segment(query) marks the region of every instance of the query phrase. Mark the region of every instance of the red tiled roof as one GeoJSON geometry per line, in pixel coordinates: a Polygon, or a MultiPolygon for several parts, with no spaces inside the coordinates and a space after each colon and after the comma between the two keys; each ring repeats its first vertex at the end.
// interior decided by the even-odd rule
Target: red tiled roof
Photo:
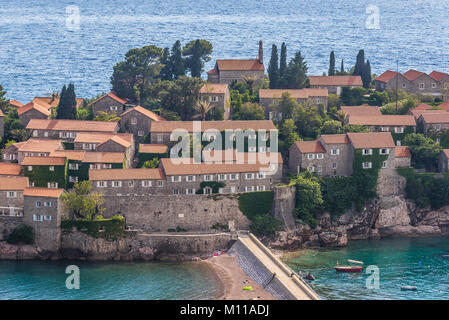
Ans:
{"type": "MultiPolygon", "coordinates": [[[[35,97],[32,102],[35,102],[46,108],[49,110],[52,108],[56,108],[59,104],[60,98],[58,97],[53,98],[51,97],[35,97]]],[[[84,99],[82,98],[76,98],[76,108],[82,107],[81,106],[84,101],[84,99]]]]}
{"type": "Polygon", "coordinates": [[[6,176],[4,175],[11,176],[16,176],[20,175],[21,170],[21,166],[19,164],[3,162],[0,162],[0,176],[6,176]]]}
{"type": "Polygon", "coordinates": [[[48,153],[56,150],[60,148],[61,146],[62,140],[46,139],[36,139],[32,138],[26,141],[14,144],[17,148],[19,152],[48,152],[48,153]]]}
{"type": "Polygon", "coordinates": [[[86,152],[87,151],[81,150],[57,150],[50,153],[51,158],[52,157],[64,157],[68,159],[69,160],[81,161],[84,159],[86,152]]]}
{"type": "Polygon", "coordinates": [[[283,93],[289,93],[291,98],[300,99],[307,99],[310,97],[328,97],[328,92],[327,88],[305,88],[303,89],[259,89],[259,98],[282,98],[283,93]]]}
{"type": "Polygon", "coordinates": [[[326,144],[348,144],[349,142],[349,140],[346,134],[332,134],[328,135],[321,135],[321,137],[326,144]]]}
{"type": "Polygon", "coordinates": [[[164,180],[165,176],[161,168],[156,168],[154,169],[115,169],[93,170],[89,170],[89,180],[95,181],[118,180],[164,180]]]}
{"type": "Polygon", "coordinates": [[[226,84],[225,84],[206,83],[205,83],[200,90],[200,93],[206,94],[217,93],[221,94],[225,94],[228,89],[228,85],[226,84]]]}
{"type": "Polygon", "coordinates": [[[433,107],[429,105],[424,103],[420,103],[418,106],[413,109],[414,110],[426,110],[431,108],[433,107]]]}
{"type": "Polygon", "coordinates": [[[382,82],[387,82],[394,78],[398,73],[398,72],[387,70],[382,74],[374,79],[374,80],[382,82]]]}
{"type": "Polygon", "coordinates": [[[60,166],[65,165],[66,158],[64,157],[42,157],[26,156],[22,162],[21,165],[26,166],[30,165],[31,166],[35,165],[38,166],[42,166],[40,165],[47,166],[60,166]]]}
{"type": "Polygon", "coordinates": [[[10,106],[16,107],[19,108],[23,106],[23,104],[16,100],[10,100],[9,102],[10,106]]]}
{"type": "Polygon", "coordinates": [[[371,132],[369,133],[347,133],[348,137],[355,149],[372,148],[394,148],[395,146],[392,136],[390,132],[371,132]]]}
{"type": "Polygon", "coordinates": [[[58,198],[64,193],[64,189],[43,188],[26,188],[24,191],[24,196],[41,197],[54,198],[58,198]]]}
{"type": "Polygon", "coordinates": [[[168,146],[161,144],[139,144],[139,153],[146,153],[163,154],[167,152],[168,150],[168,146]]]}
{"type": "Polygon", "coordinates": [[[263,71],[265,70],[264,65],[260,63],[258,59],[221,59],[216,61],[216,67],[218,67],[218,70],[229,71],[263,71]]]}
{"type": "Polygon", "coordinates": [[[1,177],[0,175],[0,190],[7,191],[16,191],[23,190],[29,186],[29,181],[28,177],[17,176],[13,177],[1,177]]]}
{"type": "Polygon", "coordinates": [[[340,108],[346,115],[347,116],[381,116],[382,114],[379,107],[375,106],[341,106],[340,108]]]}
{"type": "Polygon", "coordinates": [[[437,81],[440,81],[445,77],[449,75],[446,73],[441,72],[437,71],[433,71],[428,75],[432,78],[437,81]]]}
{"type": "Polygon", "coordinates": [[[447,111],[449,111],[449,102],[445,102],[441,103],[439,106],[438,104],[438,108],[441,108],[447,111]]]}
{"type": "Polygon", "coordinates": [[[121,114],[120,117],[121,117],[131,112],[135,111],[140,113],[144,115],[154,121],[164,121],[166,120],[162,117],[151,111],[140,106],[136,106],[136,107],[130,109],[121,114]]]}
{"type": "Polygon", "coordinates": [[[419,117],[421,118],[427,123],[437,123],[435,124],[442,123],[449,123],[449,113],[447,112],[443,113],[424,113],[419,117]]]}
{"type": "Polygon", "coordinates": [[[193,132],[194,123],[201,125],[201,132],[214,129],[219,131],[240,129],[244,130],[251,129],[255,131],[260,129],[271,130],[276,130],[275,126],[271,120],[261,120],[235,121],[225,120],[223,121],[166,121],[156,122],[152,123],[150,131],[153,133],[157,132],[161,132],[170,133],[177,129],[181,129],[185,130],[190,133],[193,132]]]}
{"type": "Polygon", "coordinates": [[[301,153],[325,153],[326,151],[319,140],[314,140],[316,141],[299,141],[295,142],[296,146],[297,146],[301,153]]]}
{"type": "Polygon", "coordinates": [[[396,146],[395,149],[395,156],[396,158],[400,158],[404,157],[407,158],[411,158],[411,154],[410,149],[406,146],[396,146]]]}
{"type": "Polygon", "coordinates": [[[362,86],[363,84],[362,80],[360,76],[309,76],[310,85],[313,86],[362,86]]]}
{"type": "Polygon", "coordinates": [[[418,119],[422,114],[427,113],[435,113],[439,114],[446,113],[448,112],[445,110],[431,110],[429,109],[425,110],[421,109],[417,110],[418,109],[412,109],[414,110],[409,110],[409,114],[413,115],[415,119],[418,119]]]}
{"type": "Polygon", "coordinates": [[[415,70],[411,69],[402,75],[410,81],[412,81],[416,79],[425,73],[415,70]]]}
{"type": "Polygon", "coordinates": [[[446,157],[447,158],[449,158],[449,149],[443,149],[442,152],[446,157]]]}
{"type": "Polygon", "coordinates": [[[92,104],[95,103],[100,100],[106,97],[109,97],[118,102],[124,105],[125,104],[130,100],[126,99],[123,99],[117,96],[116,93],[115,93],[111,91],[111,92],[99,98],[92,102],[92,104]]]}
{"type": "Polygon", "coordinates": [[[120,139],[114,139],[114,141],[127,147],[133,142],[133,135],[129,133],[114,133],[92,132],[79,132],[77,136],[74,141],[76,143],[95,143],[102,144],[116,137],[120,139]]]}
{"type": "Polygon", "coordinates": [[[35,102],[31,102],[21,107],[17,110],[18,114],[21,115],[33,109],[45,115],[46,116],[50,116],[51,112],[45,107],[35,102]]]}
{"type": "Polygon", "coordinates": [[[32,130],[52,130],[69,131],[80,132],[84,131],[91,132],[110,132],[112,133],[116,131],[119,122],[88,121],[80,120],[66,120],[61,119],[57,120],[37,119],[31,119],[26,128],[32,130]]]}
{"type": "Polygon", "coordinates": [[[125,157],[125,153],[115,152],[86,152],[82,161],[82,162],[93,163],[123,163],[125,157]]]}
{"type": "Polygon", "coordinates": [[[351,125],[355,125],[388,126],[416,126],[416,122],[413,116],[409,115],[383,115],[379,116],[350,116],[348,123],[351,125]]]}

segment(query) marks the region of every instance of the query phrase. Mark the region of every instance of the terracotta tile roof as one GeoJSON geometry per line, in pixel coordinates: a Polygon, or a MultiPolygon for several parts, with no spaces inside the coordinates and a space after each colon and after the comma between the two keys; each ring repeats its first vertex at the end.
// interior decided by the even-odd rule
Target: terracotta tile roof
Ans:
{"type": "Polygon", "coordinates": [[[147,153],[162,154],[167,153],[168,149],[168,146],[161,144],[139,144],[139,153],[147,153]]]}
{"type": "Polygon", "coordinates": [[[57,150],[50,153],[51,158],[52,157],[64,157],[68,159],[69,160],[81,161],[84,159],[86,152],[87,151],[71,150],[57,150]]]}
{"type": "Polygon", "coordinates": [[[154,121],[164,121],[166,120],[162,117],[151,111],[140,106],[136,106],[136,107],[129,109],[120,115],[120,117],[124,117],[123,116],[134,111],[138,112],[144,115],[154,121]]]}
{"type": "Polygon", "coordinates": [[[447,158],[449,158],[449,149],[443,149],[442,152],[446,157],[447,158]]]}
{"type": "Polygon", "coordinates": [[[51,113],[48,109],[41,105],[36,102],[31,102],[21,107],[17,110],[18,114],[21,115],[33,109],[43,114],[48,117],[49,115],[50,117],[51,113]]]}
{"type": "Polygon", "coordinates": [[[249,60],[244,59],[240,60],[241,59],[221,59],[216,61],[216,68],[217,66],[219,71],[263,71],[265,70],[264,65],[260,63],[258,59],[247,59],[249,60]]]}
{"type": "Polygon", "coordinates": [[[0,117],[4,117],[5,116],[2,111],[1,109],[0,111],[0,117]]]}
{"type": "Polygon", "coordinates": [[[355,149],[370,148],[394,148],[395,146],[392,136],[390,132],[372,132],[368,133],[347,133],[348,137],[351,143],[355,149]]]}
{"type": "Polygon", "coordinates": [[[29,186],[29,181],[28,177],[16,176],[18,177],[4,177],[0,176],[0,190],[7,191],[18,191],[23,190],[29,186]]]}
{"type": "Polygon", "coordinates": [[[109,93],[100,97],[92,102],[92,104],[95,103],[100,100],[106,97],[109,97],[118,102],[124,105],[125,104],[130,100],[119,98],[116,93],[112,92],[109,93]]]}
{"type": "Polygon", "coordinates": [[[321,135],[321,137],[326,144],[349,144],[349,140],[346,134],[331,134],[329,135],[321,135]]]}
{"type": "Polygon", "coordinates": [[[10,106],[16,107],[19,108],[23,106],[23,104],[16,100],[10,100],[9,102],[10,106]]]}
{"type": "MultiPolygon", "coordinates": [[[[32,102],[35,102],[48,109],[55,108],[58,106],[60,99],[59,97],[54,98],[50,97],[35,97],[32,102]]],[[[81,106],[84,101],[84,98],[76,98],[76,108],[82,107],[81,106]]]]}
{"type": "Polygon", "coordinates": [[[313,86],[362,86],[363,84],[362,80],[360,76],[309,76],[310,85],[313,86]]]}
{"type": "Polygon", "coordinates": [[[395,149],[395,156],[396,158],[400,158],[404,157],[407,158],[411,158],[411,154],[410,149],[406,146],[396,146],[395,149]]]}
{"type": "Polygon", "coordinates": [[[382,115],[380,116],[350,116],[348,123],[351,125],[386,126],[416,126],[416,122],[413,116],[409,115],[382,115]]]}
{"type": "Polygon", "coordinates": [[[327,88],[306,88],[302,89],[259,89],[259,98],[281,98],[283,93],[289,93],[291,98],[300,99],[307,99],[310,97],[328,97],[328,92],[327,88]]]}
{"type": "Polygon", "coordinates": [[[418,106],[413,109],[414,110],[426,110],[431,108],[433,107],[429,105],[424,103],[419,103],[421,104],[417,105],[418,106]]]}
{"type": "Polygon", "coordinates": [[[441,108],[445,110],[445,111],[449,111],[449,102],[445,102],[441,103],[438,107],[439,108],[441,108]]]}
{"type": "Polygon", "coordinates": [[[62,141],[60,140],[46,139],[36,139],[32,138],[28,140],[27,141],[15,144],[13,145],[17,146],[18,152],[41,152],[45,153],[54,151],[60,148],[61,148],[62,141]]]}
{"type": "Polygon", "coordinates": [[[81,162],[94,163],[123,163],[125,157],[125,153],[115,152],[86,152],[84,158],[81,162]]]}
{"type": "Polygon", "coordinates": [[[319,140],[314,140],[316,141],[299,141],[295,142],[295,144],[302,154],[303,153],[325,153],[326,151],[323,146],[319,140]]]}
{"type": "Polygon", "coordinates": [[[217,71],[216,65],[215,67],[207,72],[208,75],[217,75],[218,73],[218,69],[217,71]]]}
{"type": "Polygon", "coordinates": [[[443,113],[425,113],[421,114],[420,118],[421,118],[427,123],[436,123],[434,124],[443,123],[449,123],[449,113],[447,112],[443,113]]]}
{"type": "Polygon", "coordinates": [[[347,116],[381,116],[382,114],[379,107],[375,106],[341,106],[340,108],[346,115],[347,116]]]}
{"type": "Polygon", "coordinates": [[[32,130],[49,130],[68,131],[83,132],[81,131],[94,132],[116,132],[118,126],[118,122],[87,121],[79,120],[61,120],[31,119],[26,128],[32,130]]]}
{"type": "Polygon", "coordinates": [[[164,171],[166,176],[181,175],[195,175],[204,174],[237,173],[269,171],[270,165],[268,164],[263,164],[257,160],[255,164],[248,163],[232,163],[226,162],[222,164],[208,163],[199,163],[195,164],[193,159],[184,159],[185,161],[189,161],[189,164],[182,163],[180,159],[162,158],[160,164],[164,171]]]}
{"type": "Polygon", "coordinates": [[[225,163],[232,163],[234,162],[243,164],[247,163],[251,163],[262,159],[266,159],[271,161],[271,156],[276,157],[275,163],[282,164],[283,162],[281,153],[271,153],[267,152],[264,156],[262,153],[258,153],[252,152],[253,153],[243,152],[238,152],[232,148],[227,150],[202,150],[202,161],[206,163],[216,163],[220,164],[225,163]]]}
{"type": "Polygon", "coordinates": [[[444,110],[422,110],[412,109],[414,110],[409,110],[409,114],[413,115],[415,119],[417,119],[422,115],[420,114],[429,113],[439,114],[446,113],[448,112],[444,110]]]}
{"type": "Polygon", "coordinates": [[[432,78],[437,81],[440,81],[445,78],[443,77],[449,76],[447,73],[445,73],[437,71],[433,71],[428,75],[432,78]]]}
{"type": "Polygon", "coordinates": [[[39,197],[54,198],[58,198],[64,193],[64,189],[43,188],[26,188],[24,191],[24,196],[39,197]]]}
{"type": "Polygon", "coordinates": [[[91,132],[82,132],[77,135],[74,141],[76,143],[96,143],[100,145],[110,140],[120,144],[125,147],[129,147],[133,142],[133,135],[129,133],[113,133],[91,132]]]}
{"type": "Polygon", "coordinates": [[[374,80],[382,82],[387,82],[394,78],[398,73],[398,72],[387,70],[382,74],[374,79],[374,80]]]}
{"type": "Polygon", "coordinates": [[[201,125],[201,131],[203,132],[209,129],[215,129],[219,131],[240,129],[245,130],[251,129],[256,131],[260,129],[269,130],[276,130],[275,126],[271,120],[260,120],[238,121],[225,120],[223,121],[168,121],[156,122],[152,123],[150,131],[153,133],[158,132],[165,132],[169,133],[177,129],[183,129],[190,133],[193,132],[193,126],[194,122],[201,125]]]}
{"type": "Polygon", "coordinates": [[[425,73],[415,70],[411,69],[402,75],[410,81],[416,80],[416,79],[425,74],[425,73]]]}
{"type": "Polygon", "coordinates": [[[49,166],[61,166],[65,165],[66,158],[64,157],[40,157],[29,156],[25,157],[21,164],[22,166],[26,166],[30,165],[31,166],[35,165],[38,166],[42,165],[49,166]]]}
{"type": "Polygon", "coordinates": [[[93,170],[89,170],[89,180],[93,181],[130,180],[165,180],[165,176],[162,169],[158,168],[152,169],[115,169],[93,170]]]}
{"type": "Polygon", "coordinates": [[[207,94],[216,93],[221,94],[225,94],[228,89],[228,85],[226,84],[225,84],[206,83],[205,83],[201,89],[200,88],[200,93],[207,94]]]}
{"type": "Polygon", "coordinates": [[[0,162],[0,175],[16,176],[20,175],[21,170],[21,166],[19,164],[3,162],[0,162]]]}

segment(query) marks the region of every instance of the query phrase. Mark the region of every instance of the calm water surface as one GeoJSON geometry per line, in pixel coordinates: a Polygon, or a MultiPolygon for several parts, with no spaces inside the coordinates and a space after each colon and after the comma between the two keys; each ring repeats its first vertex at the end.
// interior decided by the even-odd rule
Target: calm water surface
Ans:
{"type": "Polygon", "coordinates": [[[217,277],[209,267],[196,263],[90,263],[58,261],[45,262],[39,261],[0,261],[0,300],[15,299],[37,299],[66,300],[75,299],[79,300],[90,299],[98,300],[111,299],[117,299],[126,300],[130,299],[147,300],[184,300],[211,299],[218,298],[222,293],[222,289],[217,277]],[[68,290],[65,285],[67,274],[65,274],[66,267],[72,264],[77,265],[80,269],[80,290],[68,290]]]}
{"type": "Polygon", "coordinates": [[[338,68],[343,58],[347,67],[353,66],[358,49],[364,48],[367,56],[370,60],[373,72],[379,74],[389,68],[395,68],[398,58],[401,72],[413,68],[427,72],[438,69],[449,73],[449,35],[449,0],[337,0],[288,0],[280,1],[258,0],[219,0],[79,0],[75,1],[59,0],[0,0],[0,83],[8,90],[8,96],[24,103],[39,95],[45,95],[61,88],[64,83],[75,82],[78,97],[90,97],[110,89],[109,83],[113,65],[122,59],[128,49],[151,44],[163,47],[170,46],[178,39],[184,44],[192,39],[203,38],[212,42],[214,49],[212,60],[206,66],[206,71],[211,69],[216,58],[254,58],[257,54],[258,39],[263,39],[265,44],[265,65],[269,60],[271,44],[286,42],[289,49],[289,56],[296,50],[301,49],[308,63],[310,74],[321,74],[328,69],[329,52],[335,49],[338,68]],[[71,5],[78,6],[81,16],[79,30],[73,31],[66,28],[66,8],[71,5]],[[368,15],[365,11],[369,5],[376,5],[379,9],[380,29],[369,29],[365,28],[368,15]]]}
{"type": "Polygon", "coordinates": [[[308,250],[289,255],[284,261],[296,271],[312,272],[317,279],[310,284],[323,299],[449,299],[449,259],[444,259],[441,255],[449,255],[449,238],[415,238],[408,239],[364,240],[350,242],[349,247],[332,250],[308,250]],[[379,266],[380,276],[380,290],[371,290],[366,288],[366,281],[369,275],[365,273],[337,273],[333,268],[337,261],[341,264],[345,264],[347,259],[359,260],[364,262],[365,266],[374,265],[379,266]],[[409,285],[418,287],[418,291],[401,291],[400,286],[409,285]]]}

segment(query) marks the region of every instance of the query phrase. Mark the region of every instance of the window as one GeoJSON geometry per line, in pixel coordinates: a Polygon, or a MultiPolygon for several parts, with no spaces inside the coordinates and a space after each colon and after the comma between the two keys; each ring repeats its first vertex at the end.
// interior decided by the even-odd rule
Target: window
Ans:
{"type": "Polygon", "coordinates": [[[254,191],[254,187],[252,186],[245,186],[245,192],[253,192],[254,191]]]}
{"type": "Polygon", "coordinates": [[[110,106],[110,110],[113,111],[117,111],[117,106],[110,106]]]}
{"type": "Polygon", "coordinates": [[[44,133],[44,137],[48,137],[48,132],[46,130],[44,133]]]}
{"type": "Polygon", "coordinates": [[[372,168],[372,163],[370,162],[364,162],[362,165],[363,169],[368,169],[372,168]]]}
{"type": "Polygon", "coordinates": [[[158,180],[157,182],[157,186],[159,187],[163,187],[164,183],[162,180],[158,180]]]}
{"type": "Polygon", "coordinates": [[[316,158],[319,159],[323,159],[324,158],[324,154],[322,153],[320,153],[316,155],[316,158]]]}
{"type": "Polygon", "coordinates": [[[45,217],[44,215],[44,220],[49,221],[53,220],[52,219],[52,217],[48,215],[46,215],[45,217]]]}
{"type": "Polygon", "coordinates": [[[181,182],[181,177],[179,176],[172,176],[172,182],[181,182]]]}
{"type": "Polygon", "coordinates": [[[219,188],[218,192],[221,194],[225,193],[224,192],[224,188],[219,188]]]}
{"type": "Polygon", "coordinates": [[[384,161],[382,163],[382,168],[386,168],[387,167],[387,163],[388,162],[384,161]]]}
{"type": "Polygon", "coordinates": [[[54,169],[55,171],[54,166],[50,166],[49,169],[49,171],[54,171],[54,169]]]}
{"type": "Polygon", "coordinates": [[[437,87],[436,83],[432,83],[432,88],[436,88],[437,87]]]}
{"type": "Polygon", "coordinates": [[[138,136],[140,137],[144,136],[144,131],[143,130],[139,130],[138,132],[138,136]]]}
{"type": "Polygon", "coordinates": [[[315,170],[313,166],[309,166],[311,167],[308,167],[308,169],[310,172],[314,172],[315,170]]]}
{"type": "Polygon", "coordinates": [[[250,180],[254,178],[253,174],[252,173],[248,173],[246,174],[245,175],[245,179],[250,180]]]}
{"type": "Polygon", "coordinates": [[[128,183],[128,187],[131,187],[129,188],[134,187],[134,181],[129,181],[128,183]]]}
{"type": "Polygon", "coordinates": [[[421,90],[425,88],[425,84],[423,83],[419,83],[419,89],[421,89],[421,90]]]}
{"type": "Polygon", "coordinates": [[[317,166],[317,172],[322,172],[322,166],[317,166]]]}
{"type": "Polygon", "coordinates": [[[32,166],[28,166],[27,169],[28,171],[32,171],[33,169],[33,167],[32,166]]]}
{"type": "Polygon", "coordinates": [[[122,186],[122,182],[120,181],[113,181],[112,183],[112,187],[121,187],[122,186]]]}
{"type": "Polygon", "coordinates": [[[331,155],[339,155],[339,149],[331,149],[331,155]]]}
{"type": "Polygon", "coordinates": [[[219,174],[218,176],[218,180],[222,181],[225,180],[226,180],[226,175],[224,174],[219,174]]]}
{"type": "Polygon", "coordinates": [[[404,128],[402,127],[395,127],[395,133],[404,133],[404,128]]]}
{"type": "Polygon", "coordinates": [[[79,165],[76,163],[70,163],[69,165],[69,169],[72,170],[77,170],[79,169],[79,165]]]}
{"type": "Polygon", "coordinates": [[[257,191],[265,191],[266,189],[265,185],[261,185],[263,186],[257,186],[257,191]]]}
{"type": "Polygon", "coordinates": [[[191,195],[195,194],[195,189],[191,188],[187,188],[189,189],[186,189],[186,193],[187,195],[191,195]]]}
{"type": "Polygon", "coordinates": [[[48,187],[49,188],[58,188],[58,183],[56,182],[49,182],[47,183],[48,187]]]}
{"type": "Polygon", "coordinates": [[[389,131],[389,127],[381,127],[381,131],[384,132],[388,132],[389,131]]]}
{"type": "Polygon", "coordinates": [[[314,159],[315,157],[315,155],[311,153],[310,152],[307,156],[307,159],[310,160],[314,159]]]}
{"type": "Polygon", "coordinates": [[[402,83],[402,88],[406,88],[406,83],[402,83]]]}
{"type": "Polygon", "coordinates": [[[17,192],[13,191],[8,191],[7,194],[7,198],[16,198],[17,196],[17,192]]]}
{"type": "Polygon", "coordinates": [[[436,124],[435,126],[435,130],[438,131],[442,130],[441,129],[441,125],[440,124],[436,124]]]}
{"type": "Polygon", "coordinates": [[[33,130],[33,137],[38,137],[38,131],[37,130],[33,130]]]}
{"type": "Polygon", "coordinates": [[[397,146],[401,146],[401,140],[397,140],[396,143],[397,146]]]}
{"type": "Polygon", "coordinates": [[[131,120],[131,124],[134,125],[138,124],[137,123],[137,118],[135,117],[134,116],[131,120]]]}
{"type": "Polygon", "coordinates": [[[173,189],[173,195],[179,195],[179,189],[173,189]]]}
{"type": "Polygon", "coordinates": [[[159,142],[163,142],[164,138],[163,134],[157,134],[157,141],[159,142]]]}
{"type": "Polygon", "coordinates": [[[372,155],[372,149],[363,149],[362,152],[363,155],[372,155]]]}
{"type": "Polygon", "coordinates": [[[337,163],[333,162],[335,163],[332,163],[332,168],[335,169],[337,168],[337,163]]]}
{"type": "Polygon", "coordinates": [[[69,176],[69,182],[72,183],[78,182],[78,177],[76,176],[69,176]]]}
{"type": "Polygon", "coordinates": [[[203,180],[206,181],[211,181],[211,176],[209,175],[204,175],[203,180]]]}
{"type": "Polygon", "coordinates": [[[152,186],[152,182],[149,180],[143,180],[142,183],[142,187],[150,187],[152,186]]]}
{"type": "Polygon", "coordinates": [[[39,222],[43,221],[43,216],[39,215],[33,215],[33,221],[39,221],[39,222]]]}
{"type": "Polygon", "coordinates": [[[238,174],[230,174],[230,180],[238,180],[239,176],[238,174]]]}
{"type": "Polygon", "coordinates": [[[266,177],[266,173],[258,173],[257,175],[257,179],[265,179],[266,177]]]}
{"type": "Polygon", "coordinates": [[[192,182],[196,181],[196,177],[192,175],[190,175],[186,177],[186,181],[188,182],[192,182]]]}
{"type": "Polygon", "coordinates": [[[204,190],[204,194],[212,194],[212,188],[208,187],[205,187],[204,190]]]}
{"type": "Polygon", "coordinates": [[[231,193],[235,193],[236,191],[236,187],[235,186],[231,186],[231,193]]]}
{"type": "Polygon", "coordinates": [[[389,153],[389,149],[386,149],[384,148],[379,150],[379,154],[384,155],[388,155],[389,153]]]}
{"type": "Polygon", "coordinates": [[[218,96],[210,96],[210,101],[213,102],[217,102],[218,100],[218,96]]]}

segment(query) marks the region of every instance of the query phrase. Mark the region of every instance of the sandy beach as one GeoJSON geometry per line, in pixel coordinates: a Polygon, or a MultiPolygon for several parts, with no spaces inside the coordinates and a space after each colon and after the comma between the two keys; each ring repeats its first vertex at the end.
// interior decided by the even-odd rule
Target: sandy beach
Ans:
{"type": "Polygon", "coordinates": [[[275,300],[275,298],[259,285],[246,275],[246,274],[239,266],[235,258],[226,253],[221,254],[223,255],[211,257],[204,261],[206,263],[214,269],[224,287],[224,295],[218,299],[220,300],[275,300]],[[251,286],[254,290],[244,290],[242,289],[247,286],[251,286]]]}

